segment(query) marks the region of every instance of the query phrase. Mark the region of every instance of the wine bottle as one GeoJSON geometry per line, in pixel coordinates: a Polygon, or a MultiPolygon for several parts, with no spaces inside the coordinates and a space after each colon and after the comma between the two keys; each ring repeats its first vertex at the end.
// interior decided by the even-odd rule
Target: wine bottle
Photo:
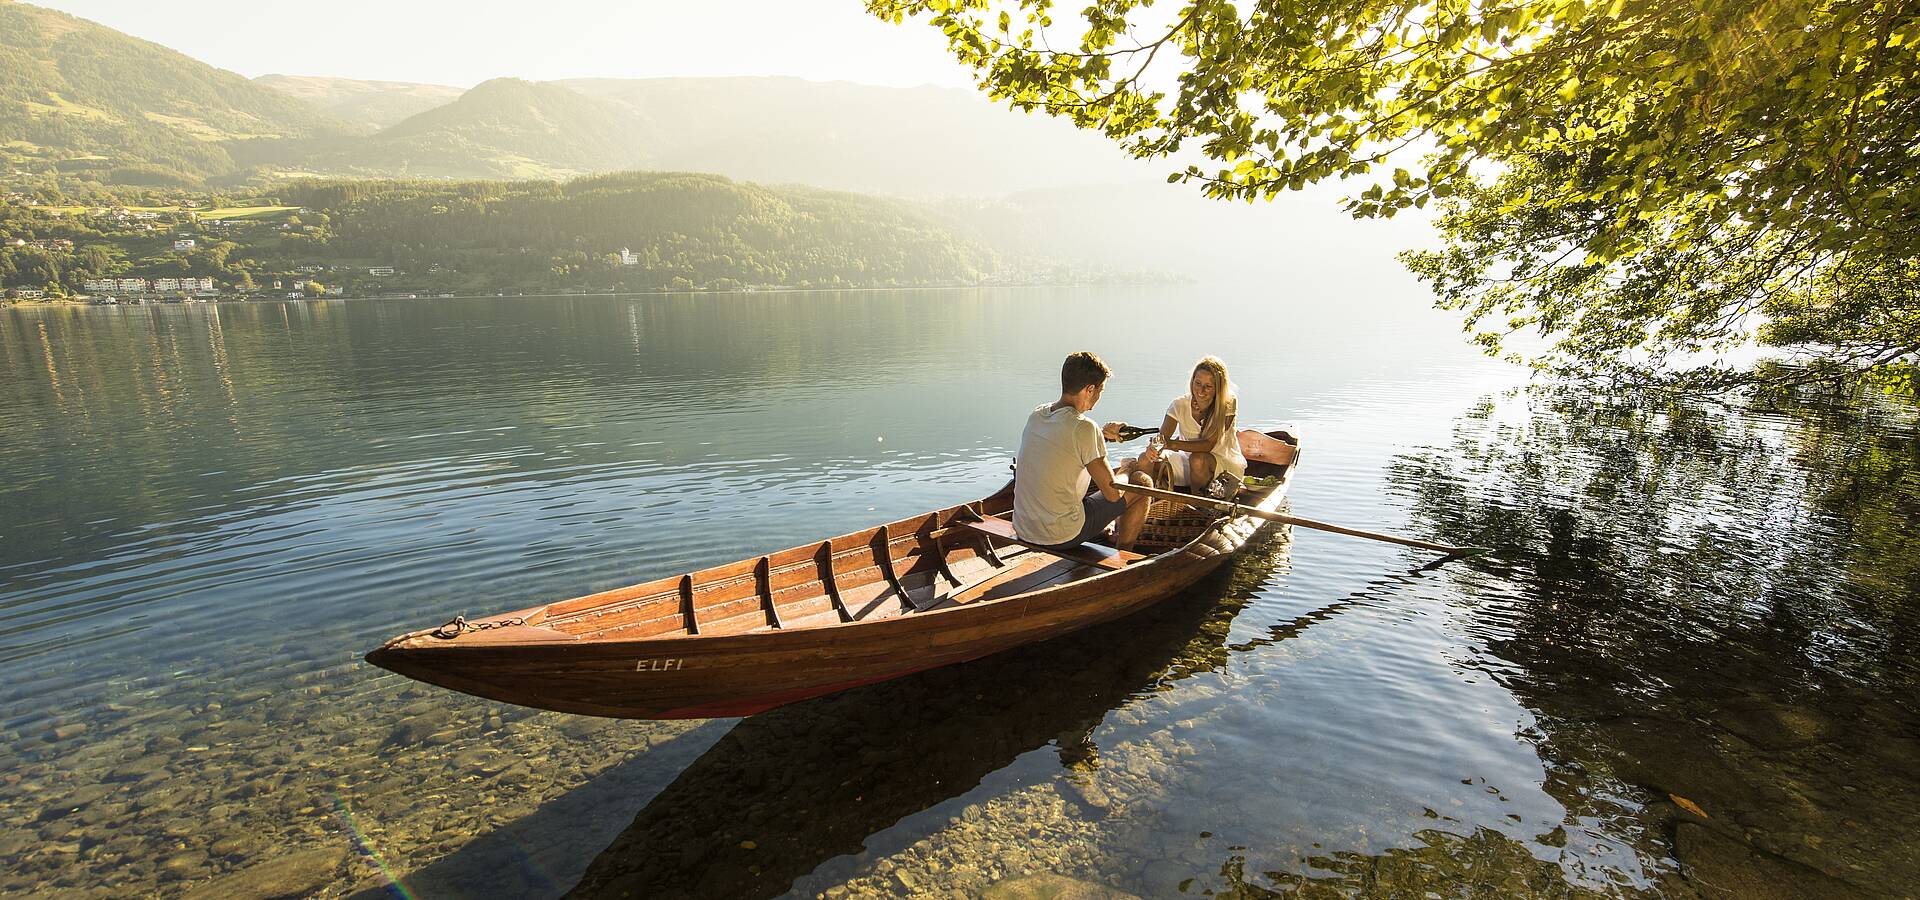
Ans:
{"type": "Polygon", "coordinates": [[[1122,424],[1118,429],[1119,441],[1123,442],[1130,441],[1144,435],[1157,433],[1159,429],[1155,428],[1147,428],[1122,424]]]}

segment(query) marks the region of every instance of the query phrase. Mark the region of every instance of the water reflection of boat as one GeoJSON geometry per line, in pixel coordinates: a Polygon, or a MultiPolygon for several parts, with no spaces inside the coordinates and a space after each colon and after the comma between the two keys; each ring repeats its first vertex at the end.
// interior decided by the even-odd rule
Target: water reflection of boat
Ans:
{"type": "MultiPolygon", "coordinates": [[[[991,497],[752,559],[547,605],[402,635],[368,654],[368,661],[404,675],[479,696],[565,712],[629,718],[694,718],[750,714],[798,701],[993,654],[1138,612],[1216,570],[1265,523],[1249,516],[1224,516],[1201,525],[1190,540],[1149,557],[1086,544],[1072,552],[1041,552],[1008,539],[1004,516],[1011,510],[1011,491],[1004,489],[991,497]]],[[[1270,511],[1280,504],[1295,466],[1253,461],[1247,475],[1265,480],[1237,498],[1242,504],[1270,511]]],[[[1277,430],[1269,436],[1298,447],[1294,436],[1277,430]]]]}
{"type": "MultiPolygon", "coordinates": [[[[1100,752],[1090,737],[1109,713],[1133,698],[1222,665],[1231,624],[1244,602],[1221,603],[1222,594],[1245,601],[1257,589],[1211,578],[1144,613],[1048,643],[790,706],[742,720],[646,805],[627,829],[591,863],[572,896],[766,897],[781,894],[832,858],[862,852],[873,834],[967,792],[1023,755],[1053,745],[1062,765],[1088,769],[1100,752]]],[[[1284,558],[1286,539],[1269,539],[1235,571],[1270,572],[1284,558]]]]}

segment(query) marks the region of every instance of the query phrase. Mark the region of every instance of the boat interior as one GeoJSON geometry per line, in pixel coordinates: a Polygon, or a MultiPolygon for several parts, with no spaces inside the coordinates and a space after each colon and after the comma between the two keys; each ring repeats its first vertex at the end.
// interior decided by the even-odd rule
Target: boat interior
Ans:
{"type": "MultiPolygon", "coordinates": [[[[476,644],[531,640],[626,640],[742,634],[863,622],[992,601],[1121,569],[1150,557],[1096,542],[1066,550],[1030,548],[1014,536],[1011,523],[1012,483],[992,497],[827,540],[692,573],[603,592],[475,622],[450,643],[476,644]]],[[[1253,503],[1283,486],[1292,468],[1290,448],[1284,463],[1248,459],[1249,485],[1236,500],[1253,503]]],[[[1292,435],[1278,431],[1265,434],[1297,447],[1292,435]]]]}

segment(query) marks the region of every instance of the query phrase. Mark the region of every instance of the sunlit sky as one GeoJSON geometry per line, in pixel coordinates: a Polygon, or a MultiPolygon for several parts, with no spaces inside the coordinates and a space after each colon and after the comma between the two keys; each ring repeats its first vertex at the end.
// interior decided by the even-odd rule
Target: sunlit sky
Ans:
{"type": "Polygon", "coordinates": [[[707,75],[783,75],[894,86],[969,86],[965,71],[947,55],[942,35],[924,23],[888,24],[865,14],[859,0],[582,0],[435,2],[399,0],[329,0],[319,3],[272,0],[35,0],[36,5],[57,9],[175,49],[201,61],[251,77],[272,73],[434,83],[466,87],[501,75],[543,80],[577,77],[649,77],[707,75]]]}

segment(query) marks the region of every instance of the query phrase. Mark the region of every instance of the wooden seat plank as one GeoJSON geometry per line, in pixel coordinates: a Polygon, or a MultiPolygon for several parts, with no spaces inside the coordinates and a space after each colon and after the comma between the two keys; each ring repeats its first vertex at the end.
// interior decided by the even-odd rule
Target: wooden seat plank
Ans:
{"type": "Polygon", "coordinates": [[[1132,561],[1145,558],[1143,554],[1092,544],[1079,544],[1069,548],[1058,548],[1035,544],[1017,537],[1010,520],[996,516],[987,516],[980,521],[962,523],[962,527],[968,528],[990,536],[1021,545],[1046,554],[1092,566],[1113,570],[1123,569],[1132,561]]]}
{"type": "Polygon", "coordinates": [[[963,605],[985,599],[990,599],[992,595],[1006,596],[1012,587],[1015,593],[1027,589],[1030,581],[1044,583],[1079,565],[1040,554],[1035,554],[1017,563],[996,571],[988,577],[954,592],[944,599],[955,605],[963,605]],[[1050,571],[1056,567],[1062,571],[1050,571]]]}

